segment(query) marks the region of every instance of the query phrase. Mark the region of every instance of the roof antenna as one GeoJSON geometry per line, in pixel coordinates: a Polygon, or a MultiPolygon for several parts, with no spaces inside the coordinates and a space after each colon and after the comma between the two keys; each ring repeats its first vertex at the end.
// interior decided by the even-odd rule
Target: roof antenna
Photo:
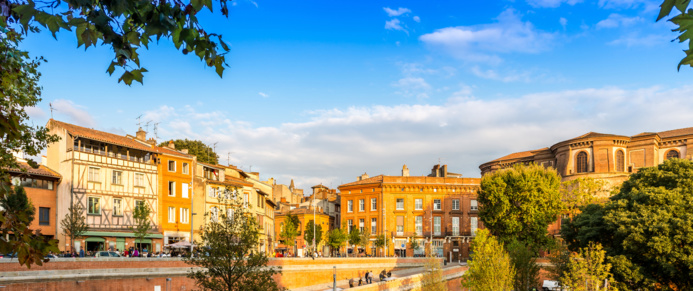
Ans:
{"type": "Polygon", "coordinates": [[[158,123],[154,123],[153,126],[153,132],[156,140],[160,139],[158,137],[158,125],[160,122],[158,123]]]}
{"type": "Polygon", "coordinates": [[[49,103],[49,105],[51,113],[51,119],[53,119],[53,113],[54,109],[56,111],[58,110],[56,109],[52,106],[52,103],[49,103]]]}
{"type": "Polygon", "coordinates": [[[141,127],[141,117],[144,115],[141,115],[136,118],[138,122],[136,124],[139,126],[137,127],[141,127]]]}
{"type": "Polygon", "coordinates": [[[146,122],[145,125],[145,131],[148,132],[149,132],[148,128],[150,123],[153,121],[150,120],[146,122]]]}

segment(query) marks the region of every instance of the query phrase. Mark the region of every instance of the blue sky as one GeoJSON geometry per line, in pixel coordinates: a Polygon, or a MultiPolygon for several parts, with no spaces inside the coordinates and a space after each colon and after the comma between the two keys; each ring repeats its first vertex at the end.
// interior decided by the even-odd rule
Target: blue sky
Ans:
{"type": "Polygon", "coordinates": [[[358,174],[397,174],[406,163],[414,174],[426,174],[439,159],[453,171],[469,177],[479,177],[478,165],[516,151],[540,148],[592,131],[630,135],[692,126],[692,68],[676,69],[685,45],[673,42],[672,24],[655,21],[660,2],[641,0],[406,1],[236,1],[228,19],[208,13],[199,15],[206,30],[221,33],[233,49],[226,59],[230,66],[222,79],[191,55],[182,55],[165,39],[141,54],[142,65],[148,69],[143,85],[124,86],[105,72],[112,56],[107,47],[76,49],[76,38],[69,32],[59,33],[57,42],[47,33],[28,36],[22,47],[36,56],[42,55],[49,61],[42,65],[43,102],[30,110],[33,123],[44,124],[51,115],[47,105],[52,102],[56,119],[121,134],[136,132],[136,116],[159,123],[158,140],[189,138],[217,144],[217,151],[225,164],[230,151],[230,163],[248,170],[260,171],[262,179],[273,177],[286,184],[293,178],[299,186],[307,188],[318,183],[334,186],[353,181],[358,174]]]}

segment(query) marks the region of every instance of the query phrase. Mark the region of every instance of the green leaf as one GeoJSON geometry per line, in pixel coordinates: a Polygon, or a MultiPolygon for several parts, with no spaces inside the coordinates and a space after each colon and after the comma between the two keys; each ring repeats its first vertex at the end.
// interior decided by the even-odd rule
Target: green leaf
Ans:
{"type": "Polygon", "coordinates": [[[690,2],[690,0],[677,0],[675,5],[678,10],[682,13],[684,13],[690,2]]]}
{"type": "Polygon", "coordinates": [[[678,65],[677,70],[680,70],[681,66],[686,65],[693,67],[693,50],[689,50],[685,51],[687,55],[686,57],[682,59],[678,65]]]}
{"type": "Polygon", "coordinates": [[[659,6],[661,7],[660,12],[656,20],[657,21],[658,21],[667,16],[668,16],[676,3],[676,0],[666,0],[659,6]]]}
{"type": "Polygon", "coordinates": [[[108,75],[112,75],[115,69],[115,66],[119,64],[118,63],[114,61],[112,61],[107,70],[107,72],[110,74],[108,75]]]}
{"type": "Polygon", "coordinates": [[[202,0],[191,0],[190,3],[195,11],[200,11],[203,6],[202,0]]]}

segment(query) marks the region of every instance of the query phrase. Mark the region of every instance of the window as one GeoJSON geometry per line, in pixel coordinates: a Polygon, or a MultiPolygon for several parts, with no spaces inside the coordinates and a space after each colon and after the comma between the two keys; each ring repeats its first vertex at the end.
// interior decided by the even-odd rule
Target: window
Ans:
{"type": "Polygon", "coordinates": [[[399,199],[396,200],[396,210],[404,210],[404,199],[399,198],[399,199]]]}
{"type": "Polygon", "coordinates": [[[416,235],[422,235],[423,233],[423,217],[421,216],[416,216],[415,219],[415,227],[416,235]]]}
{"type": "Polygon", "coordinates": [[[189,174],[189,164],[187,163],[183,163],[182,170],[183,174],[189,174]]]}
{"type": "Polygon", "coordinates": [[[477,200],[471,200],[470,203],[470,210],[473,211],[477,211],[478,209],[478,205],[477,200]]]}
{"type": "Polygon", "coordinates": [[[441,207],[441,200],[439,199],[435,199],[434,202],[433,209],[435,210],[439,210],[443,209],[441,207]]]}
{"type": "Polygon", "coordinates": [[[211,219],[213,222],[217,222],[218,220],[218,208],[214,206],[210,208],[211,218],[211,219]]]}
{"type": "Polygon", "coordinates": [[[187,183],[183,183],[181,184],[182,192],[182,198],[189,198],[188,194],[189,190],[189,187],[187,183]]]}
{"type": "Polygon", "coordinates": [[[435,217],[434,218],[434,235],[441,235],[441,217],[437,216],[435,217]]]}
{"type": "Polygon", "coordinates": [[[247,208],[249,207],[249,197],[248,193],[244,193],[243,200],[244,198],[244,207],[247,208]]]}
{"type": "Polygon", "coordinates": [[[347,222],[348,226],[348,231],[349,233],[352,229],[353,227],[353,220],[349,219],[347,222]]]}
{"type": "Polygon", "coordinates": [[[100,197],[88,197],[88,214],[98,215],[101,214],[101,208],[100,201],[100,197]]]}
{"type": "Polygon", "coordinates": [[[39,225],[50,225],[50,208],[43,207],[39,207],[39,225]]]}
{"type": "MultiPolygon", "coordinates": [[[[227,209],[227,213],[226,215],[228,220],[232,221],[234,218],[234,210],[232,209],[227,209]]],[[[187,212],[187,209],[186,210],[187,212]]]]}
{"type": "Polygon", "coordinates": [[[12,177],[12,185],[26,187],[44,189],[53,190],[53,181],[46,180],[33,178],[16,177],[12,177]]]}
{"type": "Polygon", "coordinates": [[[143,200],[135,200],[135,209],[139,207],[144,207],[145,205],[145,201],[143,200]]]}
{"type": "Polygon", "coordinates": [[[476,231],[478,227],[478,218],[476,217],[472,217],[470,218],[471,226],[471,232],[472,236],[475,236],[476,231]]]}
{"type": "Polygon", "coordinates": [[[372,211],[376,211],[377,209],[377,198],[372,198],[371,201],[371,209],[372,211]]]}
{"type": "Polygon", "coordinates": [[[347,204],[348,212],[353,212],[353,202],[354,201],[350,200],[346,202],[348,203],[347,204]]]}
{"type": "Polygon", "coordinates": [[[123,199],[118,198],[114,198],[113,201],[113,215],[116,216],[121,216],[123,215],[122,200],[123,199]]]}
{"type": "Polygon", "coordinates": [[[364,230],[365,224],[365,223],[364,219],[359,219],[359,232],[363,233],[365,229],[364,230]]]}
{"type": "Polygon", "coordinates": [[[100,182],[100,168],[93,167],[89,167],[88,172],[88,181],[95,182],[100,182]]]}
{"type": "Polygon", "coordinates": [[[168,171],[173,172],[177,171],[176,170],[176,162],[174,161],[168,161],[168,171]]]}
{"type": "Polygon", "coordinates": [[[377,232],[377,218],[371,218],[371,234],[376,234],[377,232]]]}
{"type": "Polygon", "coordinates": [[[423,210],[423,199],[415,199],[415,210],[423,210]]]}
{"type": "Polygon", "coordinates": [[[619,172],[624,172],[625,168],[625,164],[624,162],[625,158],[624,157],[624,153],[622,150],[618,150],[616,153],[616,171],[619,172]]]}
{"type": "Polygon", "coordinates": [[[459,234],[459,217],[452,217],[452,235],[454,236],[458,236],[459,234]]]}
{"type": "Polygon", "coordinates": [[[144,187],[144,174],[140,173],[135,173],[134,176],[134,186],[137,187],[144,187]]]}
{"type": "Polygon", "coordinates": [[[579,173],[583,173],[588,172],[588,157],[586,152],[582,151],[583,152],[578,153],[577,158],[576,167],[576,172],[579,173]]]}
{"type": "Polygon", "coordinates": [[[208,189],[208,197],[212,198],[216,197],[216,188],[209,186],[208,189]]]}
{"type": "Polygon", "coordinates": [[[666,159],[679,158],[679,152],[675,150],[669,150],[666,155],[666,159]]]}
{"type": "Polygon", "coordinates": [[[168,207],[168,222],[171,223],[175,223],[175,207],[168,207]]]}
{"type": "Polygon", "coordinates": [[[189,209],[185,208],[180,208],[180,222],[185,224],[189,223],[189,209]]]}
{"type": "Polygon", "coordinates": [[[404,234],[404,217],[402,216],[397,216],[396,219],[396,235],[399,236],[403,236],[404,234]]]}
{"type": "Polygon", "coordinates": [[[460,210],[460,203],[459,199],[453,199],[452,202],[452,210],[460,210]]]}
{"type": "Polygon", "coordinates": [[[359,211],[365,211],[365,201],[364,199],[360,199],[359,202],[359,211]]]}
{"type": "Polygon", "coordinates": [[[169,181],[168,184],[168,196],[175,196],[175,182],[171,181],[169,181]]]}
{"type": "Polygon", "coordinates": [[[112,171],[112,184],[122,185],[122,171],[114,171],[116,170],[112,171]]]}

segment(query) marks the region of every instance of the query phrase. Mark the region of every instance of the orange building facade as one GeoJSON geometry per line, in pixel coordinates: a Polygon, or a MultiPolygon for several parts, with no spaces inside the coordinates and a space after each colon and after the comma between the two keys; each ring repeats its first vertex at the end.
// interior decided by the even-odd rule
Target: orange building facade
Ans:
{"type": "Polygon", "coordinates": [[[191,242],[191,231],[192,227],[191,220],[192,212],[193,186],[193,172],[195,168],[196,158],[184,152],[175,150],[173,143],[169,143],[168,147],[157,147],[158,154],[159,194],[160,207],[159,212],[159,219],[162,229],[164,246],[178,242],[183,241],[191,242]]]}
{"type": "Polygon", "coordinates": [[[317,250],[322,252],[326,255],[330,251],[325,246],[324,236],[332,228],[329,226],[334,225],[334,217],[329,216],[320,209],[315,208],[315,215],[313,207],[309,207],[305,208],[297,208],[289,211],[277,212],[275,213],[274,220],[275,237],[279,240],[275,251],[283,254],[288,257],[289,253],[298,256],[305,256],[306,252],[311,249],[312,242],[306,242],[304,236],[306,229],[306,225],[311,221],[317,221],[315,224],[321,226],[323,239],[317,245],[317,250]],[[294,239],[294,246],[288,246],[279,236],[283,230],[285,221],[288,214],[296,215],[300,222],[297,228],[300,234],[294,239]]]}
{"type": "Polygon", "coordinates": [[[401,176],[388,176],[382,175],[371,177],[365,174],[359,177],[357,181],[339,186],[341,197],[341,214],[343,226],[350,230],[369,231],[371,235],[371,242],[369,249],[361,250],[355,247],[348,252],[365,252],[371,255],[381,255],[406,257],[419,256],[430,253],[436,256],[445,257],[452,261],[462,260],[468,257],[469,245],[477,229],[483,227],[478,218],[478,205],[475,198],[480,184],[479,178],[462,178],[461,175],[447,172],[447,166],[436,165],[430,176],[409,176],[409,171],[404,165],[401,176]],[[374,245],[376,235],[385,235],[388,245],[382,250],[377,250],[374,245]],[[417,250],[412,249],[411,244],[414,239],[421,247],[417,250]]]}
{"type": "Polygon", "coordinates": [[[21,169],[14,169],[8,170],[11,177],[13,186],[22,186],[35,209],[34,219],[29,227],[32,230],[40,230],[41,234],[50,238],[55,238],[58,224],[60,223],[60,219],[57,215],[57,189],[62,177],[56,172],[41,164],[36,170],[30,166],[22,159],[17,159],[21,169]]]}

